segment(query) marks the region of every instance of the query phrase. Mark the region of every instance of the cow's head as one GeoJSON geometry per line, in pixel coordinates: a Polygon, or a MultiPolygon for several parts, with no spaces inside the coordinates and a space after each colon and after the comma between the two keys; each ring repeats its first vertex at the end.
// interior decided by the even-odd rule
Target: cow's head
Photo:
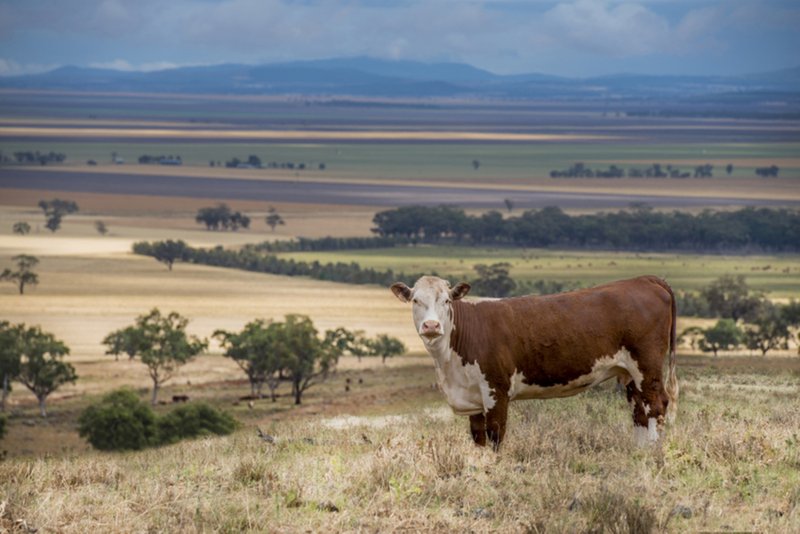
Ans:
{"type": "Polygon", "coordinates": [[[444,336],[449,336],[453,326],[452,301],[460,299],[470,291],[470,284],[460,283],[451,288],[449,282],[440,278],[432,276],[422,276],[411,289],[404,284],[399,282],[392,285],[391,290],[402,302],[412,302],[412,314],[414,323],[418,333],[426,342],[430,343],[444,336]]]}

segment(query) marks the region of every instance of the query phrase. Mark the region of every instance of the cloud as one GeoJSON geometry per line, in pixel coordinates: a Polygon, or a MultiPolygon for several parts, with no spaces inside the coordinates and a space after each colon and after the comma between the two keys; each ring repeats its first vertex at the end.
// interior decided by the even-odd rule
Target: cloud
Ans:
{"type": "Polygon", "coordinates": [[[179,64],[165,61],[142,63],[135,65],[124,59],[117,58],[111,61],[105,62],[92,62],[87,65],[90,67],[100,69],[108,69],[129,72],[148,72],[157,71],[189,66],[196,66],[199,64],[179,64]]]}
{"type": "Polygon", "coordinates": [[[57,65],[51,64],[47,65],[41,64],[20,64],[13,60],[2,58],[0,58],[0,76],[15,76],[32,74],[36,74],[52,70],[57,67],[57,65]]]}

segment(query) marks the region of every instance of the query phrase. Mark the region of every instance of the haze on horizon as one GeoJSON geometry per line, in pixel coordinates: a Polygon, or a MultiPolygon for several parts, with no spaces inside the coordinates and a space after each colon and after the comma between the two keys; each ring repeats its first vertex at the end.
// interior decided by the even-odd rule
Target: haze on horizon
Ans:
{"type": "Polygon", "coordinates": [[[618,73],[733,75],[798,67],[797,51],[800,47],[800,4],[794,0],[358,0],[342,2],[330,0],[176,0],[166,3],[155,0],[0,0],[0,76],[41,72],[65,65],[72,65],[144,71],[182,66],[227,63],[264,63],[357,56],[437,62],[444,61],[466,63],[500,74],[537,72],[574,77],[584,77],[618,73]]]}

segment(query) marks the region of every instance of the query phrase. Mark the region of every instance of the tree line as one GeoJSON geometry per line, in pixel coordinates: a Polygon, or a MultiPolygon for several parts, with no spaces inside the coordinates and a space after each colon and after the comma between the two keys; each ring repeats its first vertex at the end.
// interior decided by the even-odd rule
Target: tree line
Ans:
{"type": "MultiPolygon", "coordinates": [[[[63,153],[51,151],[45,153],[45,152],[35,151],[17,151],[12,153],[14,163],[21,164],[38,164],[43,166],[49,163],[63,163],[68,157],[63,153]]],[[[6,154],[0,152],[0,162],[9,163],[12,161],[6,154]]]]}
{"type": "Polygon", "coordinates": [[[519,216],[504,218],[499,211],[491,211],[478,216],[469,215],[461,208],[450,206],[408,206],[379,212],[373,218],[373,232],[382,237],[402,238],[411,243],[453,243],[475,245],[498,245],[502,246],[600,248],[604,249],[717,251],[746,250],[785,252],[800,250],[800,212],[795,210],[748,207],[734,211],[719,211],[705,210],[697,214],[677,211],[659,212],[643,205],[632,209],[570,216],[557,207],[527,210],[519,216]]]}
{"type": "MultiPolygon", "coordinates": [[[[645,168],[631,167],[627,169],[612,164],[606,169],[593,169],[579,162],[564,170],[550,170],[550,178],[622,178],[626,177],[635,178],[712,178],[714,165],[710,164],[697,165],[691,171],[686,171],[669,164],[663,166],[659,163],[655,163],[645,168]]],[[[733,171],[733,164],[729,164],[724,168],[729,176],[733,171]]]]}
{"type": "Polygon", "coordinates": [[[432,273],[397,273],[390,269],[385,271],[362,267],[357,263],[332,262],[322,263],[315,261],[309,262],[281,258],[258,249],[259,245],[246,245],[238,250],[227,250],[220,246],[212,248],[194,248],[181,241],[168,240],[156,242],[138,242],[133,244],[133,253],[150,256],[163,263],[171,269],[173,264],[178,261],[221,267],[288,276],[305,276],[320,280],[356,284],[373,284],[387,286],[397,281],[403,281],[411,284],[422,275],[432,273]]]}

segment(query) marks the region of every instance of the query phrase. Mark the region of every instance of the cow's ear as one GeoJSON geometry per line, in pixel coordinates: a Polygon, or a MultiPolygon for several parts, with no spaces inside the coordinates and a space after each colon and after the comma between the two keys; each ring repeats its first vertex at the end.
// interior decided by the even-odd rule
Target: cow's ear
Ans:
{"type": "Polygon", "coordinates": [[[396,282],[391,286],[391,290],[397,298],[403,302],[408,302],[411,300],[411,296],[412,290],[408,286],[401,282],[396,282]]]}
{"type": "Polygon", "coordinates": [[[463,282],[459,282],[455,287],[450,290],[450,295],[452,300],[458,300],[462,298],[468,294],[471,288],[469,284],[463,282]]]}

